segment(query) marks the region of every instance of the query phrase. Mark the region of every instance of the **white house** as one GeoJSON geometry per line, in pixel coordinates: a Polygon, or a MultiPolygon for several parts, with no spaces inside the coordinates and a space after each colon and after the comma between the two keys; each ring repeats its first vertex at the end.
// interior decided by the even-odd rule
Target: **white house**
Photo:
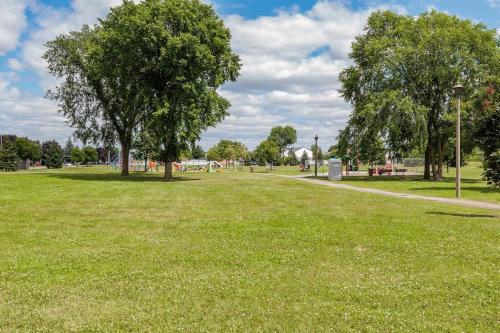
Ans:
{"type": "Polygon", "coordinates": [[[306,152],[308,159],[309,160],[313,160],[313,151],[304,147],[290,147],[292,148],[288,148],[284,151],[284,155],[287,156],[292,156],[293,153],[297,159],[298,160],[300,160],[305,152],[306,152]]]}

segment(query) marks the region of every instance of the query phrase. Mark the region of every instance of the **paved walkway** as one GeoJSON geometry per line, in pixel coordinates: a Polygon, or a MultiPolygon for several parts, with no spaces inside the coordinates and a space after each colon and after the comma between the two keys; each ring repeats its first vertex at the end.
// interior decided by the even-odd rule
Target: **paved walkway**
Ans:
{"type": "Polygon", "coordinates": [[[448,204],[478,208],[496,210],[500,210],[500,204],[462,199],[447,198],[441,197],[427,196],[403,193],[393,192],[370,188],[358,187],[345,184],[342,184],[324,180],[320,180],[311,178],[307,178],[307,176],[295,176],[275,175],[278,176],[293,179],[313,184],[331,187],[333,188],[351,190],[359,192],[369,193],[394,197],[400,198],[420,200],[438,202],[448,204]]]}

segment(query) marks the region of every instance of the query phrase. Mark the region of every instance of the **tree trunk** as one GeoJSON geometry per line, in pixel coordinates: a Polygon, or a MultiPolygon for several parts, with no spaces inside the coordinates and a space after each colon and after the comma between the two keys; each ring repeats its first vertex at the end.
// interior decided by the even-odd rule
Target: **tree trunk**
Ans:
{"type": "Polygon", "coordinates": [[[430,155],[432,171],[432,175],[433,181],[437,181],[437,175],[436,162],[435,149],[432,145],[430,149],[430,155]]]}
{"type": "Polygon", "coordinates": [[[122,165],[121,176],[129,176],[129,153],[130,149],[128,145],[123,145],[122,143],[122,148],[121,152],[122,158],[122,165]]]}
{"type": "Polygon", "coordinates": [[[165,168],[164,179],[167,180],[172,180],[173,178],[173,162],[166,162],[165,164],[165,168]]]}
{"type": "Polygon", "coordinates": [[[147,163],[148,159],[149,158],[145,157],[145,167],[144,171],[147,172],[148,170],[148,168],[147,163]]]}
{"type": "Polygon", "coordinates": [[[445,149],[446,146],[445,143],[441,142],[439,144],[438,167],[438,179],[441,180],[443,179],[443,165],[445,149]]]}
{"type": "Polygon", "coordinates": [[[430,162],[431,158],[430,153],[430,146],[428,143],[425,153],[424,172],[424,178],[425,180],[429,180],[431,179],[430,168],[430,162]]]}

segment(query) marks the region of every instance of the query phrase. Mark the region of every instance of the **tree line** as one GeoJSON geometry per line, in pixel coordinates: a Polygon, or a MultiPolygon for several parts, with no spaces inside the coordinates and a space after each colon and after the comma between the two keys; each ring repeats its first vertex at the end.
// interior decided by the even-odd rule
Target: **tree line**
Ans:
{"type": "Polygon", "coordinates": [[[396,156],[404,156],[417,153],[423,155],[425,160],[424,178],[438,180],[442,178],[444,164],[455,160],[454,124],[456,119],[457,99],[453,87],[459,81],[465,88],[462,95],[463,105],[461,117],[463,125],[462,138],[464,154],[470,152],[477,146],[484,151],[485,165],[485,176],[490,183],[498,186],[500,137],[498,95],[498,79],[500,75],[499,39],[496,31],[476,23],[433,10],[417,17],[402,15],[389,11],[377,11],[369,17],[363,35],[357,36],[349,56],[353,64],[340,73],[341,96],[354,107],[347,125],[338,135],[338,154],[367,162],[377,160],[383,151],[389,151],[396,156]]]}

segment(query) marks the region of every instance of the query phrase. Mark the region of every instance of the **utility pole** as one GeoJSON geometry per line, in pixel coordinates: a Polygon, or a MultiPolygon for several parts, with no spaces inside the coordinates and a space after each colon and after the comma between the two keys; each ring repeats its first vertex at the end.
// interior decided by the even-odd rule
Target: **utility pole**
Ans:
{"type": "Polygon", "coordinates": [[[456,197],[459,198],[461,197],[461,169],[460,171],[461,165],[461,96],[463,92],[464,88],[459,82],[454,88],[454,91],[457,97],[457,104],[456,127],[456,197]]]}
{"type": "Polygon", "coordinates": [[[317,169],[318,165],[317,161],[318,153],[318,136],[316,133],[314,140],[315,138],[315,154],[314,158],[315,162],[315,178],[317,178],[317,169]]]}

